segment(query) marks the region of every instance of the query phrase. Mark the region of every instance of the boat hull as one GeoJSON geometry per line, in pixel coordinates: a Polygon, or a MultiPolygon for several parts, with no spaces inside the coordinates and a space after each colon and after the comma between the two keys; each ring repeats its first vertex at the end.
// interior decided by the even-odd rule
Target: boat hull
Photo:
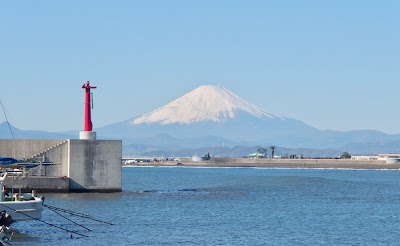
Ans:
{"type": "Polygon", "coordinates": [[[41,219],[42,215],[43,205],[43,200],[39,198],[35,197],[34,200],[22,201],[18,201],[0,202],[0,211],[6,211],[11,217],[14,221],[33,220],[37,219],[41,219]]]}

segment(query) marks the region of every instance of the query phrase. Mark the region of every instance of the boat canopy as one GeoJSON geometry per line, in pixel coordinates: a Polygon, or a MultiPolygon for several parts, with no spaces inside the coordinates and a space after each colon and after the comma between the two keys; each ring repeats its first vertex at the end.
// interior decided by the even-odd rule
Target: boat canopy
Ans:
{"type": "Polygon", "coordinates": [[[8,157],[0,157],[0,165],[8,165],[17,163],[20,162],[16,159],[8,157]]]}
{"type": "Polygon", "coordinates": [[[14,158],[8,157],[0,157],[0,166],[7,166],[20,167],[31,168],[36,167],[40,165],[46,166],[55,164],[52,162],[47,162],[49,161],[41,162],[35,161],[25,162],[21,160],[18,160],[14,158]]]}

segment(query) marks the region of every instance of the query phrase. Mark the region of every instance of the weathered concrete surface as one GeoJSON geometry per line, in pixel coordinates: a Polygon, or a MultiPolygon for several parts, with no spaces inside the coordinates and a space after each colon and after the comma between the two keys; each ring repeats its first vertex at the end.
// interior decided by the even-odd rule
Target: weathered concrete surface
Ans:
{"type": "Polygon", "coordinates": [[[39,153],[60,143],[65,140],[31,139],[0,139],[0,156],[11,157],[18,159],[22,159],[29,158],[39,153]]]}
{"type": "MultiPolygon", "coordinates": [[[[0,139],[0,156],[15,157],[18,159],[27,158],[34,156],[38,156],[38,160],[52,162],[56,164],[42,167],[45,171],[46,177],[65,177],[69,178],[68,184],[70,191],[79,192],[87,191],[106,192],[114,192],[121,191],[121,173],[122,151],[122,140],[79,140],[81,139],[57,140],[27,139],[0,139]]],[[[31,177],[28,181],[27,186],[39,190],[45,189],[58,191],[61,186],[53,178],[54,185],[50,182],[41,182],[35,177],[31,177]]]]}
{"type": "Polygon", "coordinates": [[[5,179],[4,183],[7,188],[7,191],[10,192],[12,187],[14,187],[14,192],[19,192],[20,186],[22,192],[31,192],[33,189],[39,192],[69,192],[69,179],[66,177],[16,177],[9,176],[5,179]]]}
{"type": "Polygon", "coordinates": [[[75,192],[86,191],[110,192],[117,191],[121,191],[121,179],[122,141],[118,140],[70,140],[70,160],[69,164],[70,190],[75,192]]]}
{"type": "Polygon", "coordinates": [[[54,165],[52,165],[44,167],[45,169],[45,175],[48,176],[62,177],[64,176],[68,177],[68,169],[69,153],[69,149],[70,141],[68,140],[64,140],[55,147],[52,148],[45,153],[45,161],[49,161],[54,163],[54,165]]]}

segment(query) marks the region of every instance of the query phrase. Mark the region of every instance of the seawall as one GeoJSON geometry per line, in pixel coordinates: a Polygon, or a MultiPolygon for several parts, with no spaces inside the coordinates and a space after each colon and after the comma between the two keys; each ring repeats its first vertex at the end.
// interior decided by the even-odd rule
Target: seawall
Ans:
{"type": "Polygon", "coordinates": [[[211,160],[198,162],[193,162],[191,158],[182,158],[177,165],[178,162],[174,161],[170,161],[147,163],[138,163],[134,166],[182,166],[203,167],[248,167],[271,168],[323,168],[330,169],[328,168],[337,169],[400,169],[400,163],[390,164],[386,164],[385,161],[371,160],[362,160],[340,159],[267,159],[259,158],[261,159],[239,158],[212,158],[211,160]]]}
{"type": "MultiPolygon", "coordinates": [[[[27,163],[51,162],[52,164],[39,165],[33,168],[22,168],[22,181],[21,185],[22,189],[33,189],[44,192],[115,192],[121,191],[121,186],[122,140],[97,140],[75,139],[54,140],[38,139],[0,139],[0,156],[13,157],[17,159],[22,159],[27,163]]],[[[10,187],[10,182],[6,180],[6,187],[10,187]]]]}

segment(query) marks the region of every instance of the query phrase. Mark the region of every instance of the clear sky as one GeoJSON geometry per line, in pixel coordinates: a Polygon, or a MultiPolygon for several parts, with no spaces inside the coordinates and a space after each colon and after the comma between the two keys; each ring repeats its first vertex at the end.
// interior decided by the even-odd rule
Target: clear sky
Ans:
{"type": "MultiPolygon", "coordinates": [[[[319,129],[345,130],[374,129],[389,133],[400,133],[399,95],[400,89],[400,1],[294,1],[222,1],[161,0],[157,1],[0,1],[0,98],[5,106],[11,123],[20,129],[58,131],[83,129],[84,91],[81,87],[87,79],[95,86],[93,120],[94,128],[129,119],[151,111],[202,85],[213,84],[225,87],[252,103],[274,114],[298,119],[319,129]]],[[[5,119],[1,112],[0,121],[5,119]]]]}

